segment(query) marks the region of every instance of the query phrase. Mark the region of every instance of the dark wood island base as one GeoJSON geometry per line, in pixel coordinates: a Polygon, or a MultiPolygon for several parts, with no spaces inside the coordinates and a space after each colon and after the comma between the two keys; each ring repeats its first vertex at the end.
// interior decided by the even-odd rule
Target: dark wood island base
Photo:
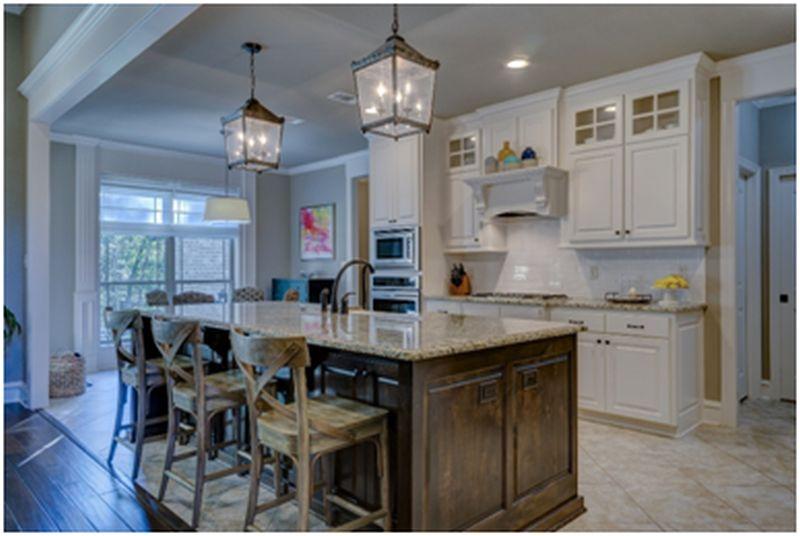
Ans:
{"type": "MultiPolygon", "coordinates": [[[[419,361],[402,361],[312,346],[316,388],[383,407],[391,412],[391,474],[395,527],[400,530],[555,530],[586,511],[577,489],[577,418],[575,335],[549,339],[419,361]]],[[[377,505],[377,481],[370,447],[364,446],[338,456],[333,475],[336,487],[369,506],[377,505]]]]}

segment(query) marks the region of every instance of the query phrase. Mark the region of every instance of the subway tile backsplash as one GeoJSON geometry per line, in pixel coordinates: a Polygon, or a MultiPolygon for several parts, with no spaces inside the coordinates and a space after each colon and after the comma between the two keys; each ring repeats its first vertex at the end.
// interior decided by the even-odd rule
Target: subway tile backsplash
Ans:
{"type": "Polygon", "coordinates": [[[464,264],[472,278],[473,292],[556,292],[581,297],[602,298],[608,291],[627,291],[631,286],[644,293],[653,293],[658,300],[661,293],[651,289],[653,282],[658,278],[671,273],[681,273],[689,281],[690,289],[684,293],[687,300],[705,301],[705,256],[703,247],[667,248],[627,248],[604,250],[578,250],[559,247],[560,237],[560,221],[540,219],[506,223],[507,255],[466,258],[464,264]]]}

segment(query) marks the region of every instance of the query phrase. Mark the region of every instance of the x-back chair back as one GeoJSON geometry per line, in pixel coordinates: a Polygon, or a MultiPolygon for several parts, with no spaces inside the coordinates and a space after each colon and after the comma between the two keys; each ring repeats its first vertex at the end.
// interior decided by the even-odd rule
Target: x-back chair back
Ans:
{"type": "Polygon", "coordinates": [[[203,366],[202,355],[199,344],[202,340],[199,323],[195,321],[177,320],[172,320],[157,316],[153,316],[151,323],[151,327],[155,344],[164,359],[168,389],[170,393],[176,384],[184,382],[195,385],[199,401],[204,400],[203,373],[203,366]],[[191,356],[194,365],[190,371],[179,366],[176,361],[176,357],[181,349],[186,343],[191,346],[191,356]]]}
{"type": "MultiPolygon", "coordinates": [[[[125,310],[115,311],[107,307],[104,314],[107,328],[111,333],[115,350],[118,367],[129,365],[135,366],[142,365],[144,361],[144,352],[143,325],[141,316],[138,310],[125,310]],[[132,329],[131,349],[125,347],[125,334],[132,329]]],[[[144,367],[140,367],[139,374],[144,378],[144,367]]]]}

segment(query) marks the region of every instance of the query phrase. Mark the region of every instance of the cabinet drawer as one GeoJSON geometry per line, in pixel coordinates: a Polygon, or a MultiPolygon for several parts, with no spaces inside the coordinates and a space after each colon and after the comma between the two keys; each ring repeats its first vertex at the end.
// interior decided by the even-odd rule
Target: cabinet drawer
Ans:
{"type": "Polygon", "coordinates": [[[610,333],[615,333],[635,335],[640,335],[665,338],[669,337],[669,318],[665,316],[645,315],[630,314],[608,313],[606,320],[606,331],[610,333]]]}
{"type": "Polygon", "coordinates": [[[542,307],[523,305],[500,305],[500,316],[506,318],[517,318],[526,319],[545,320],[547,317],[547,311],[542,307]]]}
{"type": "Polygon", "coordinates": [[[605,313],[596,311],[589,311],[574,309],[565,309],[554,308],[551,312],[550,316],[552,321],[561,322],[583,326],[590,331],[605,332],[605,313]]]}

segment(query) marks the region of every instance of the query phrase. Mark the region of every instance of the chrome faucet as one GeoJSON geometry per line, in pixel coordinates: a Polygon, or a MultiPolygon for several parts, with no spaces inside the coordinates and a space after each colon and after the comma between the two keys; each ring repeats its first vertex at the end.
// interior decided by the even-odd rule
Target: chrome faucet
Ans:
{"type": "MultiPolygon", "coordinates": [[[[339,270],[335,278],[330,297],[330,309],[331,313],[338,313],[341,309],[342,314],[347,314],[347,306],[338,304],[338,293],[341,278],[349,267],[357,265],[362,265],[360,282],[361,288],[361,307],[366,310],[368,304],[367,293],[367,272],[374,273],[374,267],[368,261],[357,258],[344,263],[339,270]]],[[[342,299],[346,301],[346,297],[342,299]]]]}

